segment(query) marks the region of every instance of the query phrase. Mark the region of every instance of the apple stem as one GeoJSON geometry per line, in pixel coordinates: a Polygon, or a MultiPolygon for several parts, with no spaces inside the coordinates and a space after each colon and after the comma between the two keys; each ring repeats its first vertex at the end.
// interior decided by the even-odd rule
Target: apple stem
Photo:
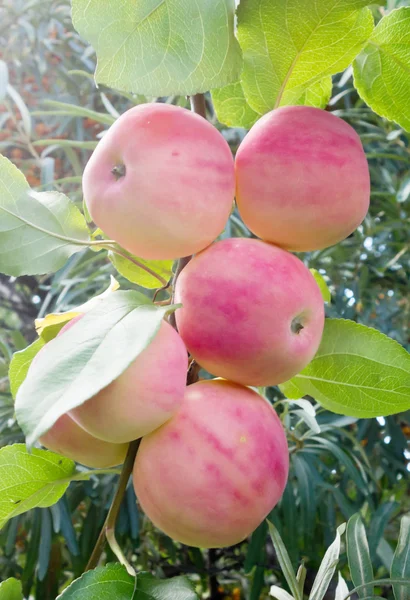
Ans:
{"type": "Polygon", "coordinates": [[[125,566],[129,574],[135,575],[135,571],[126,559],[115,538],[115,525],[133,467],[141,440],[141,438],[130,443],[120,476],[117,488],[106,519],[100,533],[93,551],[84,572],[91,570],[97,567],[102,555],[107,541],[120,563],[125,566]]]}

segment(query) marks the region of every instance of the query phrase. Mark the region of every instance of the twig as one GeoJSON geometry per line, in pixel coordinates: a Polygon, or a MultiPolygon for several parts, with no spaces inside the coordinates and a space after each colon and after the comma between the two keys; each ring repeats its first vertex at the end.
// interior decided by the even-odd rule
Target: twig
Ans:
{"type": "Polygon", "coordinates": [[[112,550],[119,560],[127,569],[130,575],[135,576],[135,572],[132,566],[128,562],[122,552],[115,538],[115,525],[128,482],[130,476],[132,472],[135,459],[141,441],[140,439],[130,443],[127,454],[121,473],[117,489],[107,516],[91,556],[85,569],[85,572],[93,569],[97,567],[105,547],[107,540],[112,550]]]}

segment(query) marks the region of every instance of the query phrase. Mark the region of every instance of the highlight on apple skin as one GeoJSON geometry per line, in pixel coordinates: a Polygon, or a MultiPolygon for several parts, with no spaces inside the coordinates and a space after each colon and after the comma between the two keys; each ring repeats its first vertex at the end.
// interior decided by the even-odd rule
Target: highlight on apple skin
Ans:
{"type": "Polygon", "coordinates": [[[287,481],[289,460],[286,437],[281,422],[270,404],[256,392],[236,384],[222,380],[200,381],[187,387],[184,403],[174,417],[166,424],[143,439],[136,458],[133,475],[134,489],[145,513],[156,526],[175,540],[196,547],[221,547],[233,545],[240,542],[253,532],[281,498],[287,481]]]}
{"type": "Polygon", "coordinates": [[[93,468],[109,468],[123,463],[127,452],[128,444],[114,444],[102,441],[92,436],[75,423],[69,415],[65,414],[40,438],[39,442],[46,448],[84,465],[93,468]]]}
{"type": "MultiPolygon", "coordinates": [[[[149,345],[119,377],[84,403],[69,412],[70,416],[91,435],[104,441],[118,444],[132,441],[149,433],[163,424],[176,412],[183,400],[185,390],[188,361],[187,351],[180,336],[167,322],[163,321],[158,332],[149,345]]],[[[65,331],[63,327],[59,335],[65,331]]]]}
{"type": "Polygon", "coordinates": [[[196,256],[182,271],[177,281],[174,300],[184,306],[176,312],[176,320],[179,332],[189,351],[199,364],[212,374],[244,385],[259,386],[276,385],[289,379],[302,370],[313,358],[320,344],[324,325],[324,302],[320,291],[311,273],[297,257],[276,246],[254,239],[232,238],[217,242],[196,256]]]}
{"type": "Polygon", "coordinates": [[[131,253],[145,259],[174,259],[193,254],[205,248],[223,231],[233,205],[235,190],[234,161],[228,144],[218,130],[202,117],[183,108],[161,103],[150,103],[137,106],[127,111],[115,122],[101,140],[86,166],[83,177],[84,198],[91,217],[99,228],[131,253]]]}
{"type": "Polygon", "coordinates": [[[258,237],[292,251],[308,251],[325,248],[341,241],[351,234],[360,224],[367,214],[370,198],[370,181],[368,165],[359,135],[348,123],[324,110],[305,106],[290,106],[276,109],[263,117],[255,124],[239,146],[236,156],[236,200],[241,217],[249,229],[258,237]]]}

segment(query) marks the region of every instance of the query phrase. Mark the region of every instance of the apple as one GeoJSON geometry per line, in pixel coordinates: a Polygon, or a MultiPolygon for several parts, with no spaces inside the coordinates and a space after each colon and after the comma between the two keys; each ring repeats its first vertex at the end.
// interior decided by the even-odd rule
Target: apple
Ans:
{"type": "Polygon", "coordinates": [[[309,251],[325,248],[341,241],[351,234],[365,218],[369,206],[370,192],[369,169],[360,138],[353,128],[343,120],[326,111],[306,106],[290,106],[277,109],[265,115],[252,128],[239,147],[236,156],[236,200],[241,217],[249,229],[258,237],[292,251],[309,251]]]}
{"type": "Polygon", "coordinates": [[[100,141],[86,166],[83,177],[84,199],[92,219],[104,232],[131,253],[145,259],[174,259],[193,254],[205,248],[223,231],[233,204],[235,189],[234,161],[229,146],[219,131],[203,118],[183,108],[163,103],[150,103],[137,106],[127,111],[117,120],[100,141]]]}
{"type": "Polygon", "coordinates": [[[39,441],[45,448],[62,455],[86,466],[94,468],[107,468],[118,465],[123,463],[127,452],[128,444],[114,444],[102,441],[92,436],[75,423],[69,415],[65,414],[41,437],[39,441]]]}
{"type": "MultiPolygon", "coordinates": [[[[183,400],[185,390],[188,361],[187,351],[180,336],[167,322],[163,321],[157,334],[148,346],[117,379],[101,390],[97,394],[69,412],[70,416],[91,435],[104,441],[118,444],[132,441],[149,433],[164,423],[176,412],[183,400]]],[[[60,331],[60,336],[71,323],[60,331]]]]}
{"type": "Polygon", "coordinates": [[[223,380],[197,382],[187,387],[184,403],[174,417],[159,429],[143,438],[134,464],[133,481],[137,497],[145,513],[156,526],[172,538],[187,545],[206,548],[230,546],[242,541],[259,525],[281,498],[287,481],[289,461],[285,432],[278,417],[269,402],[251,389],[223,380]]]}
{"type": "Polygon", "coordinates": [[[302,370],[313,358],[320,343],[324,325],[324,305],[321,293],[311,273],[297,257],[278,247],[255,239],[233,238],[217,242],[193,258],[182,271],[177,281],[175,291],[175,301],[184,305],[176,313],[176,321],[179,332],[189,351],[199,364],[214,375],[246,385],[259,386],[276,385],[289,379],[302,370]]]}

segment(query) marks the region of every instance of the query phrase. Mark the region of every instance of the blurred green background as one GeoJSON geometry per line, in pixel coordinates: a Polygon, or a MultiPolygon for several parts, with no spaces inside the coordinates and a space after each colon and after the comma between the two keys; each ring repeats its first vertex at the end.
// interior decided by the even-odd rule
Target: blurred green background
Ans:
{"type": "MultiPolygon", "coordinates": [[[[117,116],[132,105],[153,99],[122,94],[94,85],[95,53],[72,29],[69,1],[2,0],[0,11],[0,150],[25,173],[30,185],[38,190],[55,189],[63,191],[81,207],[81,175],[85,164],[101,134],[117,116]]],[[[324,552],[334,538],[336,526],[360,510],[366,523],[375,576],[387,576],[397,538],[400,517],[409,511],[410,413],[385,418],[362,420],[334,415],[317,406],[316,417],[318,427],[294,406],[283,402],[279,390],[270,388],[267,395],[276,404],[287,428],[292,460],[291,474],[284,498],[271,516],[281,533],[295,566],[303,558],[308,568],[308,583],[313,580],[324,552]]],[[[362,226],[344,242],[335,247],[301,256],[311,268],[319,269],[331,289],[332,301],[327,310],[329,316],[345,317],[376,328],[410,349],[410,157],[409,134],[373,113],[358,97],[353,87],[350,69],[334,78],[333,97],[327,109],[348,121],[360,134],[369,161],[372,183],[371,210],[362,226]]],[[[109,507],[113,489],[113,476],[105,476],[71,484],[64,498],[50,509],[37,509],[12,520],[0,533],[0,580],[15,576],[23,580],[25,595],[40,600],[53,600],[60,589],[83,571],[109,507]]],[[[283,586],[282,575],[264,523],[248,542],[229,549],[204,552],[177,544],[158,531],[138,511],[132,486],[128,488],[118,523],[118,537],[131,562],[162,577],[185,573],[197,584],[199,593],[206,598],[210,582],[214,597],[254,600],[267,597],[269,586],[276,582],[283,586]]],[[[112,273],[124,287],[133,286],[117,275],[104,253],[96,254],[88,250],[74,255],[63,269],[51,276],[11,278],[0,274],[0,446],[24,440],[15,420],[7,376],[8,366],[13,352],[23,348],[35,338],[33,320],[50,312],[67,311],[106,289],[112,273]]],[[[208,98],[209,116],[235,150],[246,132],[241,129],[228,129],[217,122],[208,98]]],[[[233,213],[224,236],[246,236],[250,234],[233,213]]],[[[374,7],[375,15],[410,3],[390,0],[384,9],[374,7]]],[[[188,106],[185,98],[171,97],[158,100],[188,106]]],[[[392,598],[389,587],[377,591],[381,597],[392,598]]],[[[347,579],[346,558],[343,553],[341,565],[347,579]]],[[[334,587],[327,596],[334,599],[334,587]]]]}

